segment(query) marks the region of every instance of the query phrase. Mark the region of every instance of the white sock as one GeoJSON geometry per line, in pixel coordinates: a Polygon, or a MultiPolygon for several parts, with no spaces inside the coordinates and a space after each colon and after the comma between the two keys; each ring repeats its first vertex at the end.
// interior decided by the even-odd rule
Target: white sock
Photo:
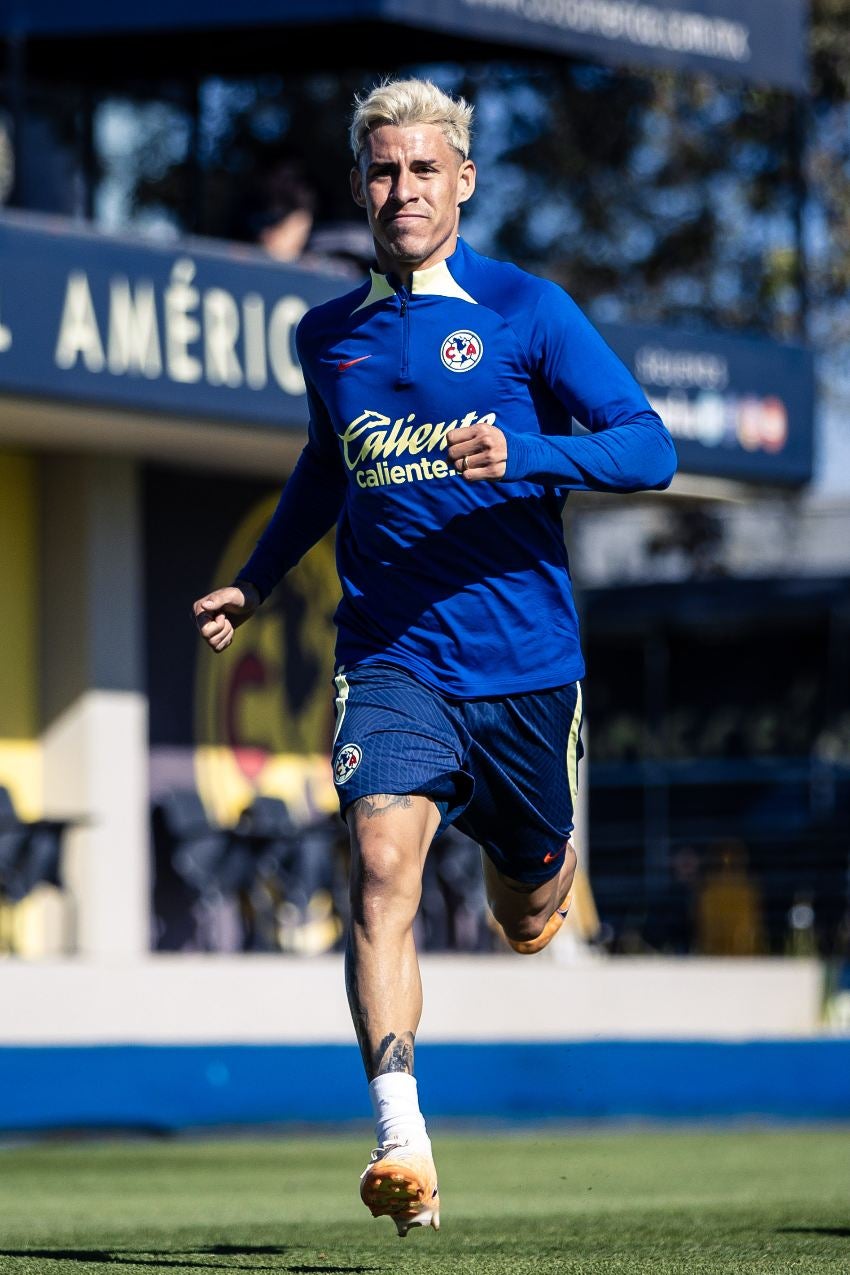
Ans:
{"type": "Polygon", "coordinates": [[[431,1149],[424,1119],[419,1108],[417,1084],[414,1076],[404,1072],[387,1072],[378,1076],[370,1083],[369,1090],[375,1120],[377,1145],[380,1149],[389,1142],[408,1143],[421,1148],[429,1153],[431,1149]]]}

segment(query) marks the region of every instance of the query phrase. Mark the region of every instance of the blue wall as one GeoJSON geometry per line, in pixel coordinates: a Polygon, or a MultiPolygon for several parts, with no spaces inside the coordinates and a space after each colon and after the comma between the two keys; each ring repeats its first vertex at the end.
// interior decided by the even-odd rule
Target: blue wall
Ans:
{"type": "MultiPolygon", "coordinates": [[[[850,1040],[723,1043],[708,1042],[589,1042],[542,1044],[425,1044],[417,1049],[417,1070],[424,1109],[430,1118],[569,1119],[633,1117],[675,1119],[754,1117],[820,1120],[850,1119],[850,1040]]],[[[11,1130],[111,1126],[164,1129],[224,1123],[308,1122],[335,1123],[370,1115],[357,1049],[340,1045],[209,1045],[193,1046],[0,1047],[0,1128],[11,1130]]]]}

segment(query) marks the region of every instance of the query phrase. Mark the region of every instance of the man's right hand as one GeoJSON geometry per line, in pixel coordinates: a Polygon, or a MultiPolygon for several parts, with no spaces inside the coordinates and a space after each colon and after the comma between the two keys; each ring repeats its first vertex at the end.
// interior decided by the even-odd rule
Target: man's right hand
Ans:
{"type": "Polygon", "coordinates": [[[193,612],[196,624],[201,635],[213,651],[221,652],[231,644],[235,629],[248,620],[260,604],[261,599],[255,586],[248,581],[236,581],[234,585],[215,590],[197,600],[193,605],[193,612]]]}

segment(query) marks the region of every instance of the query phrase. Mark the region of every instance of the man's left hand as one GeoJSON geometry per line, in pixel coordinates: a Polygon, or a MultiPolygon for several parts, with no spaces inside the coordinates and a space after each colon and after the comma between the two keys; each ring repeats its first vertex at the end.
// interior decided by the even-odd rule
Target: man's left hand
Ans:
{"type": "Polygon", "coordinates": [[[507,442],[504,433],[494,424],[479,422],[472,425],[454,429],[447,434],[448,455],[458,473],[469,482],[483,480],[498,481],[504,477],[507,458],[507,442]]]}

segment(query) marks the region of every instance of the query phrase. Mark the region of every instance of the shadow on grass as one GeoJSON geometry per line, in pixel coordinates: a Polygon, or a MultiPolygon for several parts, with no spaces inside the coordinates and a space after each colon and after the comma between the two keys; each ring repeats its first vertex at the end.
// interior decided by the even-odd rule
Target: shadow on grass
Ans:
{"type": "MultiPolygon", "coordinates": [[[[162,1268],[221,1270],[229,1268],[222,1263],[186,1260],[187,1258],[241,1256],[287,1256],[288,1248],[280,1246],[213,1245],[181,1251],[170,1250],[166,1253],[158,1254],[151,1250],[79,1249],[34,1249],[0,1250],[0,1258],[40,1259],[91,1264],[146,1266],[162,1268]]],[[[297,1275],[318,1275],[318,1273],[360,1275],[378,1268],[359,1265],[321,1265],[289,1264],[285,1263],[276,1266],[254,1265],[243,1268],[247,1271],[285,1271],[297,1275]]]]}
{"type": "Polygon", "coordinates": [[[813,1234],[846,1238],[850,1238],[850,1227],[797,1226],[799,1227],[785,1227],[779,1228],[777,1233],[784,1234],[813,1234]]]}

